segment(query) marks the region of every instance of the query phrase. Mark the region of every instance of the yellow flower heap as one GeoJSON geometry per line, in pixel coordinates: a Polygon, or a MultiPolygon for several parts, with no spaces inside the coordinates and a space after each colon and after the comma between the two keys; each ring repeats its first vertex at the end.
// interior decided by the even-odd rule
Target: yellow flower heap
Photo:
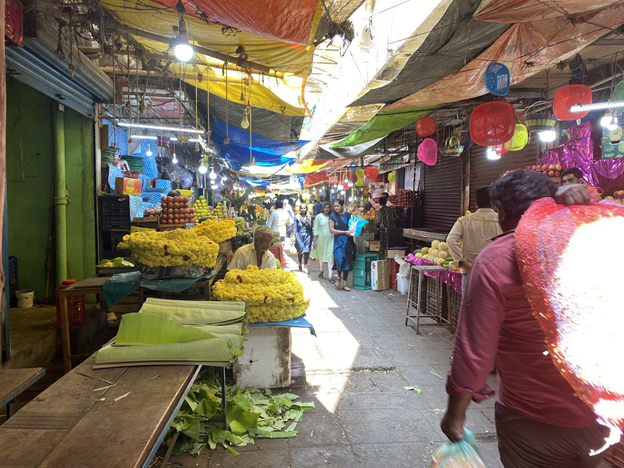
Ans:
{"type": "Polygon", "coordinates": [[[221,221],[217,220],[209,219],[192,228],[198,235],[207,237],[217,244],[235,237],[237,233],[237,229],[234,220],[223,220],[221,221]]]}
{"type": "Polygon", "coordinates": [[[132,249],[133,257],[140,263],[150,267],[165,266],[197,266],[205,268],[214,268],[219,251],[219,245],[207,237],[199,235],[192,229],[177,229],[172,231],[158,232],[154,231],[138,232],[124,236],[123,240],[118,247],[122,249],[132,249]]]}
{"type": "Polygon", "coordinates": [[[232,270],[228,272],[223,280],[216,283],[213,288],[213,292],[216,298],[221,301],[241,301],[247,303],[247,315],[249,322],[279,322],[294,319],[304,315],[309,305],[309,301],[305,300],[303,288],[301,284],[292,273],[275,269],[266,269],[260,270],[255,266],[250,266],[245,270],[232,270]]]}

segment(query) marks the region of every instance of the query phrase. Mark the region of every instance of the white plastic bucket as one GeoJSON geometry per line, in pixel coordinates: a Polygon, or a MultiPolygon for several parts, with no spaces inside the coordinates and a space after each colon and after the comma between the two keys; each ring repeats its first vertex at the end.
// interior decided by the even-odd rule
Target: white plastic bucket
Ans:
{"type": "Polygon", "coordinates": [[[17,299],[17,308],[29,308],[33,306],[34,300],[34,290],[19,290],[15,292],[17,299]]]}

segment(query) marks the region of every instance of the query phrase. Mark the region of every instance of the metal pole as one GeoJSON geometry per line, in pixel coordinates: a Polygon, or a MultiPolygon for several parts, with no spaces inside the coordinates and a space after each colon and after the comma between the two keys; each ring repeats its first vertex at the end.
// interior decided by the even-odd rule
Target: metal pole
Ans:
{"type": "Polygon", "coordinates": [[[56,252],[56,281],[58,285],[67,278],[67,239],[66,212],[68,200],[66,189],[65,141],[64,106],[55,102],[53,112],[53,123],[55,151],[55,195],[54,199],[55,211],[55,230],[56,252]]]}

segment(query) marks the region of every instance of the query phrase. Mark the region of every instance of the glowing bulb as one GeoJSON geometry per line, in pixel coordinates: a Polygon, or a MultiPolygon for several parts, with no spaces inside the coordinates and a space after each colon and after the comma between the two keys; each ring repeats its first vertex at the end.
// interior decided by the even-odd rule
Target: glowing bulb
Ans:
{"type": "Polygon", "coordinates": [[[488,147],[486,152],[486,156],[488,160],[497,160],[501,159],[501,156],[496,153],[495,147],[488,147]]]}
{"type": "Polygon", "coordinates": [[[186,42],[180,41],[175,47],[174,52],[175,56],[179,61],[184,62],[188,62],[193,58],[194,52],[193,48],[186,42]]]}
{"type": "Polygon", "coordinates": [[[214,190],[218,189],[218,185],[217,184],[213,184],[212,186],[211,184],[211,188],[214,190]]]}
{"type": "Polygon", "coordinates": [[[209,177],[211,180],[215,180],[217,176],[217,175],[214,171],[214,169],[211,169],[211,173],[210,171],[209,177]]]}
{"type": "Polygon", "coordinates": [[[175,153],[173,153],[172,162],[173,164],[177,164],[178,162],[178,161],[177,157],[175,153]]]}
{"type": "Polygon", "coordinates": [[[541,141],[547,143],[553,142],[556,138],[556,133],[554,129],[552,130],[547,130],[539,132],[538,131],[538,136],[540,140],[541,141]]]}
{"type": "Polygon", "coordinates": [[[207,172],[207,168],[205,164],[204,160],[202,160],[200,165],[198,169],[198,170],[200,174],[206,174],[207,172]]]}
{"type": "Polygon", "coordinates": [[[222,175],[222,179],[223,181],[227,181],[227,176],[224,175],[223,177],[222,175]]]}
{"type": "Polygon", "coordinates": [[[148,143],[148,148],[146,153],[147,154],[145,155],[149,157],[153,155],[153,153],[152,153],[150,145],[148,143]]]}
{"type": "Polygon", "coordinates": [[[241,128],[246,129],[248,129],[250,124],[248,117],[248,108],[245,108],[244,111],[243,117],[241,123],[241,128]]]}

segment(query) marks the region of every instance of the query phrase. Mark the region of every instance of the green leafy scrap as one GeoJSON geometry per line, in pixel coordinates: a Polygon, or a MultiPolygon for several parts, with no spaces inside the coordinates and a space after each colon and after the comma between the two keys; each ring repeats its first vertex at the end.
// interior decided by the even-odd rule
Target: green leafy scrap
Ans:
{"type": "Polygon", "coordinates": [[[221,445],[236,457],[239,453],[233,448],[255,443],[254,439],[264,438],[271,439],[284,439],[296,437],[297,433],[296,428],[305,411],[314,408],[314,403],[299,402],[299,396],[289,393],[274,394],[268,389],[258,389],[252,388],[243,390],[235,386],[227,386],[226,391],[227,408],[225,414],[221,405],[221,385],[216,377],[207,378],[202,376],[198,378],[185,398],[183,405],[173,422],[165,439],[170,444],[173,434],[177,432],[179,436],[172,452],[177,455],[186,452],[195,457],[199,456],[207,447],[213,450],[221,445]],[[225,418],[227,429],[223,429],[222,422],[225,418]]]}

